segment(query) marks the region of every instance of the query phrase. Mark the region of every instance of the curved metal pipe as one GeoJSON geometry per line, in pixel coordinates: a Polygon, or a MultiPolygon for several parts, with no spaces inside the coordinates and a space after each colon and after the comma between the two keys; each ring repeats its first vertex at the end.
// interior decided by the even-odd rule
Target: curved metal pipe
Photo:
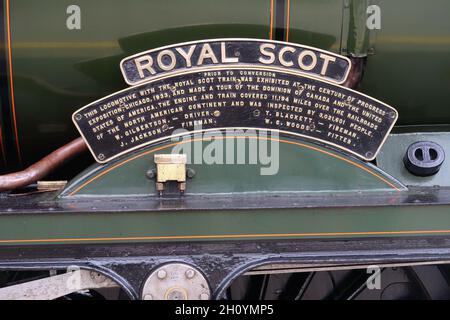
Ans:
{"type": "Polygon", "coordinates": [[[352,64],[352,67],[346,81],[343,85],[344,86],[355,90],[360,83],[362,79],[366,62],[366,57],[347,57],[351,60],[352,64]]]}
{"type": "Polygon", "coordinates": [[[77,155],[87,150],[87,146],[83,139],[80,137],[54,151],[48,155],[24,170],[0,176],[0,191],[4,191],[11,190],[26,186],[39,180],[44,177],[52,171],[59,167],[67,161],[77,155]]]}

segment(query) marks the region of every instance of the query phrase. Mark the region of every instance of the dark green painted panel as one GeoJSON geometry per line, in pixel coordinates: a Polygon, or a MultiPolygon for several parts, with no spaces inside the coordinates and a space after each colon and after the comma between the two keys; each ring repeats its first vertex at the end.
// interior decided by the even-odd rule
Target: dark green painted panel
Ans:
{"type": "Polygon", "coordinates": [[[381,9],[381,30],[377,30],[373,55],[369,55],[362,84],[359,89],[363,92],[375,97],[395,107],[399,112],[398,124],[450,124],[450,110],[447,106],[450,96],[450,2],[446,0],[425,1],[421,0],[380,0],[378,2],[381,9]]]}
{"type": "MultiPolygon", "coordinates": [[[[279,141],[267,141],[263,139],[225,139],[200,143],[185,143],[174,147],[172,142],[156,146],[151,146],[105,165],[95,165],[73,179],[62,194],[67,195],[104,195],[108,196],[119,195],[143,195],[156,194],[155,181],[147,178],[144,173],[155,166],[153,159],[155,153],[184,153],[188,155],[188,168],[194,169],[196,173],[195,177],[187,181],[186,194],[250,192],[305,192],[386,190],[403,189],[401,184],[372,165],[356,159],[304,141],[280,137],[279,141]],[[206,157],[197,157],[197,155],[208,155],[211,145],[223,151],[223,156],[217,158],[217,163],[210,164],[205,161],[206,157]],[[226,164],[227,154],[227,144],[233,147],[234,152],[233,164],[226,164]],[[269,163],[262,163],[258,154],[263,153],[265,147],[269,151],[268,154],[271,159],[269,163]],[[246,157],[246,164],[237,164],[237,148],[241,145],[245,146],[238,153],[246,157]],[[250,154],[256,157],[255,164],[249,164],[250,154]],[[274,173],[267,176],[263,173],[274,173]],[[195,150],[203,151],[195,154],[195,150]],[[157,148],[155,152],[148,152],[157,148]],[[118,166],[121,162],[125,165],[118,166]],[[139,154],[144,155],[137,158],[139,154]]],[[[190,141],[191,137],[185,136],[182,141],[190,141]]]]}
{"type": "MultiPolygon", "coordinates": [[[[78,135],[68,117],[72,111],[100,97],[125,87],[117,65],[123,56],[161,45],[196,39],[218,37],[250,37],[269,38],[270,0],[233,0],[227,1],[213,0],[174,1],[143,0],[121,1],[117,0],[77,1],[82,11],[82,30],[69,31],[65,26],[67,6],[73,2],[66,0],[13,0],[11,4],[11,26],[15,97],[20,141],[25,163],[31,163],[78,135]]],[[[359,90],[396,107],[400,113],[399,124],[450,123],[450,113],[446,105],[450,97],[450,22],[448,15],[450,4],[447,0],[424,1],[420,0],[375,1],[355,0],[361,3],[377,3],[381,8],[381,30],[376,32],[374,55],[369,55],[363,82],[359,90]]],[[[290,0],[290,17],[289,40],[339,52],[343,36],[344,24],[348,22],[343,17],[344,0],[290,0]]]]}
{"type": "Polygon", "coordinates": [[[340,49],[342,22],[343,0],[290,0],[290,18],[288,40],[294,42],[312,46],[335,52],[340,54],[340,49]]]}
{"type": "Polygon", "coordinates": [[[269,32],[270,1],[250,0],[173,0],[169,1],[147,0],[133,0],[129,1],[115,0],[80,0],[76,2],[65,0],[44,0],[40,1],[14,0],[11,4],[11,24],[15,98],[17,115],[17,122],[22,153],[26,163],[31,163],[77,136],[75,129],[70,120],[70,114],[78,108],[103,96],[126,87],[119,69],[119,62],[125,56],[167,44],[206,38],[227,37],[243,37],[268,38],[269,32]],[[66,8],[73,3],[81,7],[81,30],[68,30],[66,26],[66,8]]]}
{"type": "Polygon", "coordinates": [[[431,206],[339,208],[274,210],[205,211],[189,212],[128,212],[106,213],[61,213],[30,215],[2,215],[0,219],[0,245],[25,243],[18,240],[27,240],[28,244],[43,243],[69,243],[167,241],[184,241],[250,239],[309,238],[347,238],[408,236],[450,234],[450,206],[431,206]]]}

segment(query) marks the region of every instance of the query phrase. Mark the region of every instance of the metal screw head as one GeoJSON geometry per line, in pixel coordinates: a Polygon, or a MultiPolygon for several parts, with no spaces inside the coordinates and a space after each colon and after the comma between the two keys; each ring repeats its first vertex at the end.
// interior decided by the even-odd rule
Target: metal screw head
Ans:
{"type": "Polygon", "coordinates": [[[195,271],[191,269],[187,269],[189,270],[186,270],[185,275],[188,279],[192,279],[195,275],[195,271]]]}
{"type": "Polygon", "coordinates": [[[163,279],[166,278],[167,274],[167,272],[163,269],[162,269],[158,271],[157,276],[159,279],[163,279]]]}
{"type": "Polygon", "coordinates": [[[81,114],[76,114],[75,117],[76,120],[79,121],[83,118],[82,117],[81,114]]]}
{"type": "Polygon", "coordinates": [[[153,296],[151,294],[147,294],[142,298],[145,300],[153,300],[153,296]]]}
{"type": "Polygon", "coordinates": [[[199,297],[201,301],[202,300],[209,300],[210,297],[209,294],[205,293],[201,293],[199,297]]]}
{"type": "Polygon", "coordinates": [[[104,154],[100,153],[99,155],[98,153],[98,159],[100,160],[104,160],[105,158],[104,154]]]}

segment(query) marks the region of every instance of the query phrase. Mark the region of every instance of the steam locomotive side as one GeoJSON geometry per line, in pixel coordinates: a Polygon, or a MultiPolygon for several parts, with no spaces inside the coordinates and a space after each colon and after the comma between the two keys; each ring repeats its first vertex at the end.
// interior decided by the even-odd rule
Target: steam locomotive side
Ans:
{"type": "Polygon", "coordinates": [[[0,145],[1,151],[0,238],[1,298],[60,298],[205,299],[279,298],[284,299],[350,299],[447,298],[450,216],[450,165],[444,156],[450,153],[449,125],[450,113],[445,105],[450,97],[450,24],[447,1],[270,0],[194,1],[55,1],[2,0],[0,145]],[[375,292],[365,286],[374,266],[386,281],[375,292]]]}

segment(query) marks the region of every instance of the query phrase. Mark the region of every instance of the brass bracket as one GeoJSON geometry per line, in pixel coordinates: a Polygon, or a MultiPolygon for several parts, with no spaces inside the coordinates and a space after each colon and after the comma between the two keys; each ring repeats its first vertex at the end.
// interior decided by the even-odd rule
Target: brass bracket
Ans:
{"type": "Polygon", "coordinates": [[[181,193],[184,193],[186,186],[186,166],[187,158],[185,154],[155,154],[154,159],[156,166],[156,188],[161,196],[164,190],[164,186],[166,182],[170,181],[174,181],[178,182],[178,188],[181,193]]]}

